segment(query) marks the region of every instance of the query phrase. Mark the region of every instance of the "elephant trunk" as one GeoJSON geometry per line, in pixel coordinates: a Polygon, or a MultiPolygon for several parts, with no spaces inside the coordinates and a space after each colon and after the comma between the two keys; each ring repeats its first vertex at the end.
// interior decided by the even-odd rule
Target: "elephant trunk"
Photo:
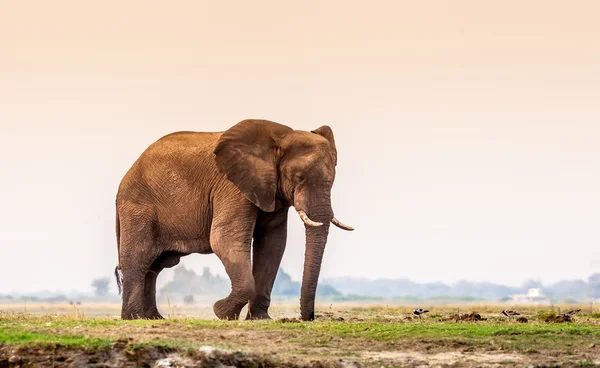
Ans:
{"type": "Polygon", "coordinates": [[[331,221],[333,217],[330,201],[321,201],[321,205],[311,206],[310,212],[311,220],[321,222],[322,226],[315,227],[305,223],[306,244],[304,268],[303,275],[300,300],[302,320],[310,321],[314,320],[314,307],[316,292],[324,250],[326,245],[331,221]]]}

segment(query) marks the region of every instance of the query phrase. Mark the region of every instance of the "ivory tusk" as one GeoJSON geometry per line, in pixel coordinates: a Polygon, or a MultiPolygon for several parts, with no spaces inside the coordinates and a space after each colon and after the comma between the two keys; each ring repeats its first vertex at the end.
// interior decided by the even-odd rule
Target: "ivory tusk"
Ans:
{"type": "Polygon", "coordinates": [[[316,222],[310,219],[304,210],[300,210],[298,211],[297,211],[299,215],[302,220],[306,225],[314,227],[318,227],[323,225],[324,224],[320,222],[316,222]]]}
{"type": "Polygon", "coordinates": [[[346,225],[341,222],[334,217],[333,216],[332,222],[334,225],[344,230],[349,231],[353,231],[354,229],[353,227],[346,225]]]}

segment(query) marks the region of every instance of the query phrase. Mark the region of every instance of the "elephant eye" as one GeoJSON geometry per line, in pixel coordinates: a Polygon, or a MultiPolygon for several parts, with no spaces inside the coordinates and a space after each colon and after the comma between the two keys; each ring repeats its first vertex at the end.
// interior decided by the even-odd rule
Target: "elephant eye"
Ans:
{"type": "Polygon", "coordinates": [[[303,181],[304,177],[302,173],[295,173],[294,176],[295,181],[299,182],[303,181]]]}

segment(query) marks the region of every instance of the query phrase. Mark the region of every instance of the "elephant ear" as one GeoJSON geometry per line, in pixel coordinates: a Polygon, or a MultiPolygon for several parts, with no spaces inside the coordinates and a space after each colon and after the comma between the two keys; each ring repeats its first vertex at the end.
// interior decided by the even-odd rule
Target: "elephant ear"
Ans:
{"type": "Polygon", "coordinates": [[[324,125],[315,130],[311,131],[312,133],[317,134],[326,138],[329,142],[333,158],[334,163],[337,167],[337,151],[335,143],[334,135],[332,130],[329,126],[325,125],[324,125]]]}
{"type": "Polygon", "coordinates": [[[281,150],[279,144],[285,135],[293,131],[291,128],[271,121],[263,120],[243,120],[222,134],[214,150],[215,157],[218,170],[228,178],[242,193],[245,197],[265,212],[274,212],[278,180],[278,163],[281,150]]]}

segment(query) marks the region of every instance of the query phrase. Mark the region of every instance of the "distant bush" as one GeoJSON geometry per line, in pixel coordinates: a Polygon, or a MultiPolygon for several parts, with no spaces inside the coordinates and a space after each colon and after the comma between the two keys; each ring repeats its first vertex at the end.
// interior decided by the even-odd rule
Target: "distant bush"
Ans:
{"type": "Polygon", "coordinates": [[[404,297],[398,297],[393,299],[394,301],[404,303],[421,303],[424,299],[420,297],[408,296],[404,297]]]}
{"type": "Polygon", "coordinates": [[[428,300],[437,301],[451,301],[466,302],[479,301],[484,299],[480,298],[479,298],[471,296],[436,296],[438,297],[433,297],[428,299],[428,300]]]}
{"type": "Polygon", "coordinates": [[[564,304],[578,304],[578,300],[574,299],[576,298],[569,297],[562,300],[563,305],[564,304]]]}
{"type": "Polygon", "coordinates": [[[94,279],[90,285],[94,288],[94,292],[97,297],[103,297],[107,295],[108,293],[110,283],[110,279],[107,277],[103,277],[105,278],[100,278],[94,279]]]}
{"type": "Polygon", "coordinates": [[[159,290],[159,298],[164,299],[167,294],[184,296],[189,295],[227,295],[230,290],[230,279],[212,273],[208,267],[204,267],[202,274],[196,274],[194,270],[186,268],[182,265],[174,269],[173,279],[159,290]]]}
{"type": "Polygon", "coordinates": [[[29,301],[36,302],[40,301],[40,298],[36,296],[20,296],[18,299],[18,300],[23,301],[29,301]]]}
{"type": "Polygon", "coordinates": [[[342,295],[338,290],[331,286],[326,284],[322,284],[324,285],[319,285],[317,288],[316,295],[319,296],[340,296],[342,295]]]}
{"type": "MultiPolygon", "coordinates": [[[[226,296],[231,291],[231,283],[229,279],[213,273],[206,266],[201,274],[196,274],[194,270],[186,268],[183,265],[175,268],[173,279],[166,284],[159,292],[159,298],[164,298],[167,292],[172,295],[179,295],[183,297],[187,296],[196,295],[226,296]]],[[[272,290],[272,296],[287,297],[296,297],[300,296],[301,286],[300,282],[292,280],[290,275],[280,268],[277,274],[272,290]]],[[[318,284],[316,295],[320,297],[339,297],[343,294],[332,286],[325,283],[318,284]]]]}
{"type": "Polygon", "coordinates": [[[335,301],[341,302],[346,301],[380,301],[385,299],[381,297],[376,297],[360,295],[350,294],[348,295],[338,295],[332,298],[335,301]]]}

